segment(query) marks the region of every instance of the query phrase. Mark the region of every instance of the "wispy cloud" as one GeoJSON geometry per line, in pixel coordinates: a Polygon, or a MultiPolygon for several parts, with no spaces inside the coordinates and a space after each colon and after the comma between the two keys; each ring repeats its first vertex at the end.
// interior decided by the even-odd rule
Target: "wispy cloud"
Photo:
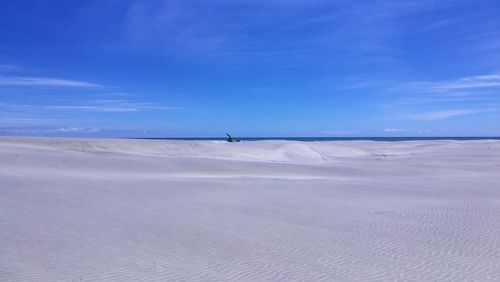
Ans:
{"type": "Polygon", "coordinates": [[[418,91],[427,92],[450,92],[457,91],[474,90],[478,90],[496,88],[500,88],[500,74],[491,74],[487,75],[481,75],[465,77],[460,78],[455,80],[432,82],[416,82],[403,84],[395,89],[406,90],[418,91]]]}
{"type": "Polygon", "coordinates": [[[179,109],[176,107],[163,106],[153,103],[137,103],[129,102],[127,103],[108,104],[92,105],[58,105],[46,106],[47,109],[64,110],[89,111],[87,112],[135,112],[147,110],[170,110],[179,109]]]}
{"type": "Polygon", "coordinates": [[[140,109],[136,107],[131,107],[109,106],[97,106],[75,105],[54,105],[52,106],[45,106],[45,108],[53,110],[60,110],[77,111],[98,112],[135,112],[140,111],[140,109]]]}
{"type": "Polygon", "coordinates": [[[128,138],[133,137],[142,137],[146,136],[153,137],[161,136],[162,132],[146,130],[120,129],[91,127],[58,126],[35,126],[37,125],[29,126],[2,126],[0,123],[0,135],[23,136],[61,136],[84,137],[124,137],[128,138]]]}
{"type": "Polygon", "coordinates": [[[0,126],[31,126],[52,125],[59,124],[63,121],[56,119],[47,118],[31,117],[21,117],[3,114],[0,117],[0,126]]]}
{"type": "Polygon", "coordinates": [[[406,130],[402,129],[391,128],[387,128],[382,131],[390,133],[400,132],[404,132],[406,130]]]}
{"type": "Polygon", "coordinates": [[[25,68],[16,65],[6,64],[0,64],[0,70],[3,71],[15,71],[22,70],[25,68]]]}
{"type": "Polygon", "coordinates": [[[500,108],[500,74],[494,72],[493,74],[479,75],[463,77],[455,79],[439,81],[428,81],[404,82],[389,84],[382,88],[381,92],[385,94],[385,101],[379,104],[385,109],[390,110],[413,110],[417,107],[422,108],[431,107],[434,109],[441,107],[446,107],[443,111],[432,114],[427,117],[425,115],[419,120],[432,119],[444,119],[440,117],[454,116],[466,114],[470,111],[457,110],[448,111],[449,107],[455,107],[460,108],[464,107],[469,108],[474,107],[474,112],[478,109],[489,111],[492,108],[500,108]]]}
{"type": "MultiPolygon", "coordinates": [[[[104,44],[123,51],[123,49],[162,54],[189,55],[203,54],[203,58],[224,56],[233,58],[224,62],[231,62],[235,59],[257,61],[278,60],[283,63],[302,59],[302,62],[316,54],[321,54],[327,49],[373,53],[382,50],[389,56],[388,50],[394,51],[395,47],[390,45],[390,37],[403,31],[403,25],[394,23],[397,19],[427,11],[437,10],[440,6],[431,1],[328,1],[324,0],[314,1],[295,0],[285,1],[272,0],[268,1],[230,1],[226,0],[210,1],[126,1],[118,23],[108,37],[110,41],[104,44]],[[304,32],[307,32],[307,36],[293,36],[304,32]]],[[[104,11],[113,11],[117,8],[99,0],[86,7],[79,16],[80,22],[96,21],[96,15],[107,15],[104,11]]],[[[106,17],[102,16],[97,20],[108,21],[106,17]]]]}
{"type": "Polygon", "coordinates": [[[18,135],[23,136],[28,135],[36,135],[59,136],[76,136],[95,135],[100,133],[103,130],[99,128],[71,127],[44,127],[32,126],[10,127],[6,127],[0,124],[0,135],[18,135]]]}
{"type": "Polygon", "coordinates": [[[321,133],[325,135],[354,135],[358,133],[358,131],[354,130],[353,131],[337,130],[325,130],[321,132],[321,133]]]}
{"type": "Polygon", "coordinates": [[[147,102],[132,101],[120,99],[103,99],[91,101],[84,105],[56,105],[44,106],[48,109],[77,111],[98,112],[136,112],[150,110],[172,110],[179,109],[178,107],[168,106],[162,105],[157,103],[147,102]]]}
{"type": "MultiPolygon", "coordinates": [[[[384,101],[379,105],[385,111],[390,112],[399,118],[423,122],[440,121],[464,116],[468,116],[498,112],[500,109],[500,97],[498,96],[500,89],[500,74],[496,73],[491,74],[468,76],[455,79],[438,81],[423,81],[398,83],[394,86],[389,86],[381,92],[385,95],[384,101]]],[[[386,128],[384,132],[397,132],[396,129],[386,128]]]]}
{"type": "Polygon", "coordinates": [[[73,111],[92,112],[136,112],[150,110],[174,110],[179,109],[178,107],[166,106],[160,104],[148,102],[139,102],[123,100],[97,100],[88,102],[84,105],[79,104],[53,105],[36,105],[18,104],[0,103],[0,109],[7,111],[13,111],[34,112],[37,110],[41,111],[48,110],[73,111]]]}
{"type": "Polygon", "coordinates": [[[411,119],[422,121],[434,121],[447,119],[460,116],[484,113],[497,111],[494,109],[453,109],[451,110],[446,110],[427,112],[410,115],[411,119]]]}
{"type": "Polygon", "coordinates": [[[101,129],[97,128],[90,128],[72,127],[65,127],[61,128],[58,128],[50,129],[55,132],[70,133],[97,133],[101,131],[101,129]]]}
{"type": "Polygon", "coordinates": [[[94,83],[82,81],[61,79],[53,78],[31,77],[15,76],[0,76],[0,86],[45,86],[56,87],[79,88],[106,88],[107,86],[102,85],[94,83]]]}

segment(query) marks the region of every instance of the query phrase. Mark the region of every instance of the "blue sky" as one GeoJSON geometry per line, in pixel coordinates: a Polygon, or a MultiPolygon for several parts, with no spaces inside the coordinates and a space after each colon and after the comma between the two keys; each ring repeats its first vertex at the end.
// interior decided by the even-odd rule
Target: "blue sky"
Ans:
{"type": "Polygon", "coordinates": [[[35,1],[20,0],[3,2],[0,16],[0,135],[112,136],[149,137],[200,137],[223,136],[226,131],[241,136],[500,136],[500,1],[435,1],[379,1],[265,0],[161,1],[157,0],[35,1]]]}

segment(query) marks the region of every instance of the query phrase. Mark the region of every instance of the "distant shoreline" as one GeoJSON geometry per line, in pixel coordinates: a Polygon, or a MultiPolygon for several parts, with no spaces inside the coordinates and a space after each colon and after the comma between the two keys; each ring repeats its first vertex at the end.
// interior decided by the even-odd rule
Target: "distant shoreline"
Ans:
{"type": "MultiPolygon", "coordinates": [[[[391,142],[402,141],[426,141],[443,140],[462,141],[485,140],[500,140],[500,137],[236,137],[244,141],[261,141],[272,140],[295,141],[303,141],[307,142],[318,141],[387,141],[391,142]]],[[[193,137],[187,137],[183,138],[181,137],[179,138],[119,138],[122,139],[131,139],[154,140],[177,140],[200,141],[223,141],[227,138],[193,137]]]]}
{"type": "MultiPolygon", "coordinates": [[[[243,141],[294,141],[307,142],[330,141],[372,141],[389,142],[412,141],[472,141],[491,140],[500,141],[500,137],[241,137],[237,136],[233,138],[243,141]]],[[[0,138],[51,138],[58,139],[56,138],[85,139],[109,139],[132,140],[161,140],[184,141],[226,141],[227,138],[219,137],[221,138],[211,137],[146,137],[100,136],[43,136],[21,135],[0,135],[0,138]]]]}

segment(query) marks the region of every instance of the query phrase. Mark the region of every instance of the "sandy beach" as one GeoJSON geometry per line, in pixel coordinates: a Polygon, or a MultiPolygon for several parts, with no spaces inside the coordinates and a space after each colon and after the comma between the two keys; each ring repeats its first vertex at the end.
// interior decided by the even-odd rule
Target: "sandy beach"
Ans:
{"type": "Polygon", "coordinates": [[[1,137],[0,145],[0,281],[500,281],[500,141],[423,141],[389,142],[354,141],[336,142],[261,141],[234,143],[219,141],[182,141],[1,137]]]}

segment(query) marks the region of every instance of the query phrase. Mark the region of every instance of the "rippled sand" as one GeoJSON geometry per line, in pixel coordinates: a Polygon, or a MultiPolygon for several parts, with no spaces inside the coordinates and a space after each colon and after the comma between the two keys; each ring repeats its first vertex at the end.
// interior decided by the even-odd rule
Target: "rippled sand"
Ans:
{"type": "Polygon", "coordinates": [[[500,141],[316,142],[264,141],[233,143],[210,141],[175,141],[9,138],[0,138],[0,281],[473,281],[500,281],[500,141]]]}

